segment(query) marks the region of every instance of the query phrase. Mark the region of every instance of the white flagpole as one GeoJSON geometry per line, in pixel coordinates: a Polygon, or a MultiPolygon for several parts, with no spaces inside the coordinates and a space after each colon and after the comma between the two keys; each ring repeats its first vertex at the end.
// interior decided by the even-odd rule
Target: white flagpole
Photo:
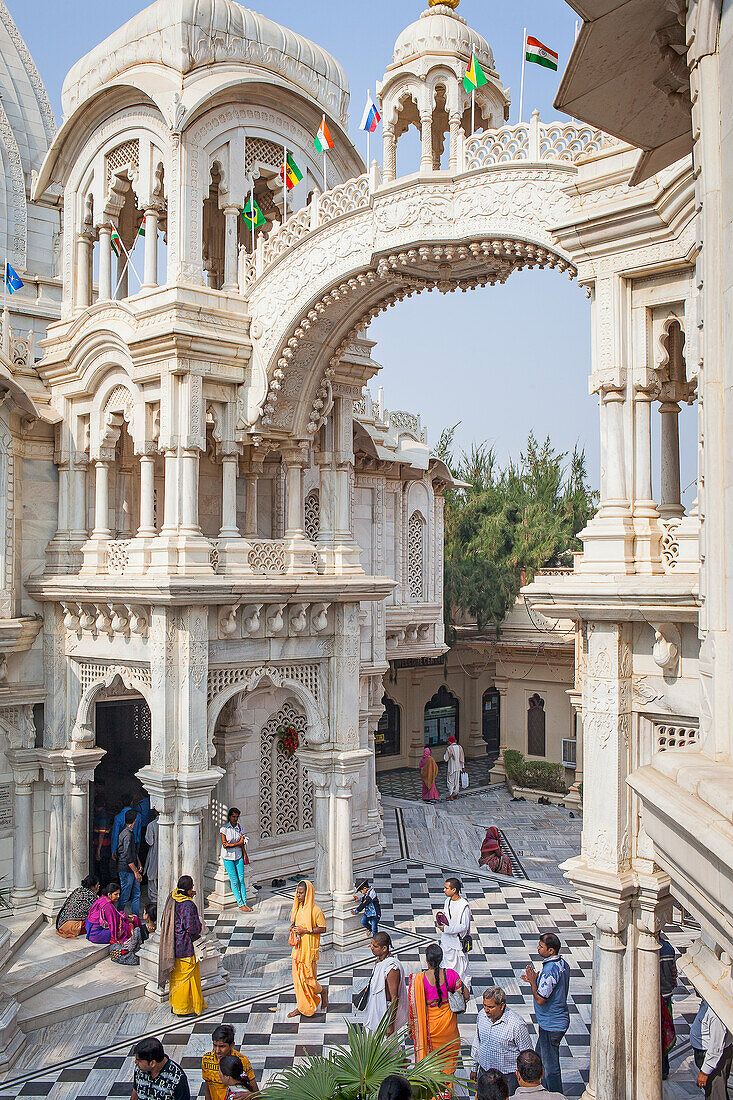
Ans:
{"type": "Polygon", "coordinates": [[[119,278],[115,291],[115,300],[120,288],[125,273],[129,268],[135,276],[141,288],[142,288],[142,281],[131,261],[131,257],[118,233],[117,239],[121,248],[124,253],[126,260],[119,278]]]}
{"type": "MultiPolygon", "coordinates": [[[[370,172],[370,131],[368,128],[367,133],[367,156],[366,160],[367,170],[367,176],[370,172]]],[[[368,101],[371,101],[371,96],[370,89],[368,89],[367,94],[368,101]]]]}
{"type": "Polygon", "coordinates": [[[2,349],[7,355],[9,352],[10,339],[9,336],[9,315],[7,307],[7,286],[8,270],[7,249],[5,255],[3,275],[3,305],[2,328],[2,349]]]}
{"type": "Polygon", "coordinates": [[[326,164],[326,149],[324,146],[323,157],[323,191],[325,192],[327,189],[326,164]]]}
{"type": "Polygon", "coordinates": [[[520,91],[519,124],[522,124],[523,110],[524,86],[526,54],[527,30],[525,26],[523,33],[522,60],[521,80],[520,91]]]}
{"type": "Polygon", "coordinates": [[[475,88],[472,88],[471,96],[472,108],[472,135],[475,134],[475,88]]]}
{"type": "Polygon", "coordinates": [[[256,219],[254,203],[254,177],[251,178],[250,195],[250,219],[251,241],[251,251],[254,255],[255,245],[256,219]]]}
{"type": "Polygon", "coordinates": [[[283,178],[283,198],[284,202],[283,225],[287,219],[287,154],[287,147],[284,146],[283,178]]]}

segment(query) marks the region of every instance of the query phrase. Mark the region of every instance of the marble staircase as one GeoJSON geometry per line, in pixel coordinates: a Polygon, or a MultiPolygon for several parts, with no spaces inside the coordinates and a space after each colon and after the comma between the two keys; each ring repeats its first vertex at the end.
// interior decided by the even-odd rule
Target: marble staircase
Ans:
{"type": "Polygon", "coordinates": [[[4,994],[18,1003],[17,1023],[22,1032],[27,1033],[57,1022],[61,1018],[85,1014],[141,996],[145,988],[137,967],[124,967],[109,961],[107,946],[91,944],[86,939],[66,940],[57,936],[53,924],[46,923],[41,914],[27,919],[13,939],[9,958],[2,977],[4,994]]]}

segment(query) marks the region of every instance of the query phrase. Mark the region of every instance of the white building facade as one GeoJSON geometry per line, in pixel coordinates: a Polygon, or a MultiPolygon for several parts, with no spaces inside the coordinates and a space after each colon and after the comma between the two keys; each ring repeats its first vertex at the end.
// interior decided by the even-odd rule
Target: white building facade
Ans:
{"type": "MultiPolygon", "coordinates": [[[[75,65],[63,87],[64,123],[54,138],[41,93],[2,5],[3,25],[38,105],[37,160],[22,169],[58,266],[14,255],[28,288],[25,314],[4,317],[0,469],[6,512],[0,766],[14,814],[15,844],[0,834],[0,858],[12,872],[14,906],[52,913],[88,867],[90,804],[101,782],[121,795],[139,783],[160,813],[160,893],[190,872],[218,905],[230,901],[217,856],[216,829],[228,804],[241,805],[256,879],[311,866],[334,944],[349,943],[353,862],[373,859],[382,845],[373,748],[388,660],[442,654],[442,493],[449,472],[433,459],[411,414],[389,414],[363,390],[377,369],[364,328],[381,310],[427,288],[448,292],[503,282],[517,268],[546,266],[579,278],[592,299],[592,391],[599,396],[602,461],[601,503],[572,576],[536,578],[526,596],[548,619],[571,619],[582,636],[575,697],[583,725],[584,827],[582,854],[569,871],[596,927],[591,1096],[661,1097],[657,938],[675,896],[699,918],[704,933],[686,963],[688,975],[729,1025],[733,1025],[729,860],[730,664],[727,619],[726,277],[729,19],[712,0],[654,4],[637,40],[658,36],[649,67],[651,133],[626,131],[612,96],[594,108],[566,93],[576,122],[504,126],[508,102],[489,47],[449,4],[434,4],[400,36],[382,86],[385,167],[363,166],[345,133],[348,88],[341,67],[321,49],[228,0],[172,6],[158,0],[75,65]],[[683,507],[678,417],[702,406],[697,504],[683,507]],[[397,138],[412,124],[421,130],[421,163],[397,175],[397,138]],[[488,77],[473,112],[460,80],[474,51],[488,77]],[[325,112],[335,141],[325,179],[311,143],[325,112]],[[240,212],[253,193],[268,223],[254,239],[240,212]],[[278,174],[287,149],[304,178],[286,197],[278,174]],[[277,752],[278,731],[288,725],[303,735],[295,758],[277,752]],[[693,119],[678,62],[689,44],[693,119]],[[54,317],[42,342],[21,333],[40,326],[41,304],[54,317]],[[123,256],[134,249],[143,262],[138,286],[123,256]],[[134,721],[120,719],[121,704],[136,707],[134,721]]],[[[614,4],[584,0],[582,38],[605,31],[614,4]]],[[[217,953],[210,945],[203,972],[209,989],[223,981],[217,953]]],[[[143,952],[149,994],[158,997],[154,940],[143,952]]],[[[7,139],[3,162],[6,192],[21,179],[7,139]]],[[[5,1048],[12,1057],[12,1007],[6,1006],[5,1048]]]]}

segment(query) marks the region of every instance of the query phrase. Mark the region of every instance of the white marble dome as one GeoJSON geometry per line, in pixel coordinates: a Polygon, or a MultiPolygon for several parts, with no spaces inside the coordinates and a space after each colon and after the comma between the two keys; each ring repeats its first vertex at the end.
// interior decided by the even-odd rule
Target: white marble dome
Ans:
{"type": "Polygon", "coordinates": [[[416,58],[429,54],[448,55],[461,58],[468,64],[474,51],[483,67],[494,70],[494,58],[491,48],[485,39],[468,25],[462,17],[446,5],[438,5],[425,10],[417,21],[411,24],[399,35],[394,48],[393,65],[403,65],[416,58]]]}
{"type": "Polygon", "coordinates": [[[63,84],[62,101],[65,117],[107,83],[140,66],[162,66],[184,76],[213,64],[242,65],[283,77],[306,93],[332,116],[344,121],[348,110],[348,82],[344,69],[326,50],[268,18],[242,6],[233,0],[156,0],[78,61],[69,72],[63,84]]]}

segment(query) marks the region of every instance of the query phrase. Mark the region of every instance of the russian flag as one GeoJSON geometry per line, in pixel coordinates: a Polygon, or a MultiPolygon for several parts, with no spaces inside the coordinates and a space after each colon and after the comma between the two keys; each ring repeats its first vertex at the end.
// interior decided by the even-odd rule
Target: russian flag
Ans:
{"type": "Polygon", "coordinates": [[[381,120],[381,116],[369,90],[368,90],[366,103],[360,127],[364,131],[370,133],[374,133],[378,124],[381,120]]]}

